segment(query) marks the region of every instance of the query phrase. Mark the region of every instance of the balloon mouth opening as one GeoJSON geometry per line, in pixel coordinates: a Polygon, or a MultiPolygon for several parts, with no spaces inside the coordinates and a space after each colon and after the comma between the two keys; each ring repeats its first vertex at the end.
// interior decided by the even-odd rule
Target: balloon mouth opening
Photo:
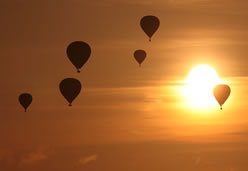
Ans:
{"type": "Polygon", "coordinates": [[[149,38],[149,42],[151,42],[151,38],[149,38]]]}
{"type": "Polygon", "coordinates": [[[71,107],[73,105],[71,103],[67,106],[71,107]]]}
{"type": "Polygon", "coordinates": [[[26,108],[24,111],[25,112],[27,112],[26,108]]]}
{"type": "Polygon", "coordinates": [[[80,73],[80,70],[78,68],[77,73],[80,73]]]}

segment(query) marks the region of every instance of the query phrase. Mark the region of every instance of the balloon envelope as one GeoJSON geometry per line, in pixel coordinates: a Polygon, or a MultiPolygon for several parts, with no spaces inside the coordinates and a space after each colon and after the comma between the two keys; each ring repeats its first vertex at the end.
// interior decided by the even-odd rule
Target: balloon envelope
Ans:
{"type": "Polygon", "coordinates": [[[19,96],[19,101],[21,105],[22,105],[25,110],[25,113],[27,109],[32,102],[32,95],[28,93],[24,93],[19,96]]]}
{"type": "Polygon", "coordinates": [[[141,63],[145,60],[146,56],[146,52],[143,50],[136,50],[134,53],[134,57],[141,67],[141,63]]]}
{"type": "Polygon", "coordinates": [[[81,86],[82,88],[80,81],[76,79],[72,78],[67,78],[63,80],[62,80],[59,86],[61,92],[65,99],[69,102],[69,106],[71,106],[73,101],[79,94],[81,90],[81,86]]]}
{"type": "Polygon", "coordinates": [[[151,38],[153,35],[158,29],[160,25],[160,23],[159,19],[155,16],[148,15],[150,16],[145,16],[141,19],[140,23],[141,27],[146,34],[149,38],[149,41],[151,41],[151,38]]]}
{"type": "Polygon", "coordinates": [[[222,84],[218,85],[217,84],[214,88],[213,92],[214,96],[218,102],[221,108],[222,111],[222,106],[228,98],[231,92],[231,88],[228,85],[222,84]]]}
{"type": "Polygon", "coordinates": [[[80,68],[87,62],[91,54],[91,50],[90,46],[86,43],[81,41],[74,41],[76,42],[72,42],[67,48],[67,55],[69,59],[76,68],[78,72],[80,72],[80,68]]]}

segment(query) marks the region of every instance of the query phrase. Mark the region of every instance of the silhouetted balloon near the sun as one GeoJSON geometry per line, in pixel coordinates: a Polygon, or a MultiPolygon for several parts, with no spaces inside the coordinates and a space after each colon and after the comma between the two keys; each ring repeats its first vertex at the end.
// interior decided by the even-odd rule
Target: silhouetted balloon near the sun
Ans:
{"type": "Polygon", "coordinates": [[[67,55],[70,60],[75,67],[76,67],[78,73],[79,71],[80,73],[80,68],[87,62],[91,54],[91,50],[90,46],[86,43],[81,41],[74,41],[76,42],[72,42],[67,48],[67,55]]]}
{"type": "Polygon", "coordinates": [[[61,92],[65,99],[69,102],[69,106],[72,106],[72,103],[74,99],[78,96],[81,90],[81,86],[82,88],[80,81],[76,79],[72,78],[67,78],[63,80],[62,80],[59,86],[61,92]]]}
{"type": "Polygon", "coordinates": [[[19,98],[19,102],[23,107],[26,113],[27,109],[32,102],[32,95],[28,93],[24,93],[20,95],[19,98]]]}
{"type": "Polygon", "coordinates": [[[231,88],[228,85],[222,84],[218,85],[216,85],[213,90],[213,93],[220,106],[221,111],[222,110],[222,106],[228,98],[231,92],[231,88]]]}
{"type": "Polygon", "coordinates": [[[134,53],[134,57],[139,64],[140,67],[142,63],[145,59],[146,57],[146,52],[143,50],[136,50],[134,53]]]}
{"type": "Polygon", "coordinates": [[[155,16],[148,15],[150,16],[145,16],[141,19],[140,23],[141,27],[146,34],[149,38],[149,40],[150,42],[153,35],[158,29],[160,25],[160,23],[159,19],[155,16]]]}

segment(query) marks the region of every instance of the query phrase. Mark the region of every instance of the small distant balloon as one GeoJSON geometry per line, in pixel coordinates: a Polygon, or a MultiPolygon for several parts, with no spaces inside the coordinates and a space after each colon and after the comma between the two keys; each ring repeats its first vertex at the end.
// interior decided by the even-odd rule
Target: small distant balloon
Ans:
{"type": "Polygon", "coordinates": [[[140,67],[142,63],[145,59],[147,54],[146,53],[144,50],[136,50],[134,53],[134,57],[139,64],[140,67]]]}
{"type": "Polygon", "coordinates": [[[149,37],[149,41],[151,41],[151,39],[154,34],[158,29],[160,25],[160,23],[159,19],[155,16],[147,15],[149,16],[145,16],[141,19],[140,23],[141,27],[146,34],[149,37]]]}
{"type": "Polygon", "coordinates": [[[69,59],[76,68],[78,73],[80,73],[80,70],[82,67],[88,60],[91,54],[91,50],[90,46],[86,43],[81,41],[76,41],[69,44],[69,46],[67,48],[67,55],[69,59]]]}
{"type": "Polygon", "coordinates": [[[62,80],[60,84],[59,85],[60,91],[61,93],[64,97],[69,103],[69,106],[72,106],[72,103],[77,96],[78,96],[80,92],[82,87],[80,81],[76,79],[72,78],[67,78],[63,80],[62,80]]]}
{"type": "Polygon", "coordinates": [[[231,89],[228,85],[224,84],[219,84],[221,85],[216,85],[213,90],[214,97],[215,97],[220,106],[221,111],[222,110],[222,106],[226,101],[230,95],[231,91],[231,89]]]}
{"type": "Polygon", "coordinates": [[[24,93],[20,95],[19,98],[19,102],[23,107],[26,113],[28,107],[29,107],[32,102],[32,95],[28,93],[24,93]]]}

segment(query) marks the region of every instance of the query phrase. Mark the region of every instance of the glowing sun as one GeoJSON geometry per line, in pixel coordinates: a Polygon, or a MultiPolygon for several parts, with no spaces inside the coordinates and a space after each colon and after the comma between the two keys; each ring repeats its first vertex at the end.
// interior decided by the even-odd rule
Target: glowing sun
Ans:
{"type": "Polygon", "coordinates": [[[204,108],[204,109],[212,107],[214,105],[216,105],[216,101],[213,95],[213,88],[218,84],[222,83],[222,82],[219,78],[217,72],[211,67],[207,65],[198,65],[191,70],[186,81],[186,85],[183,89],[183,93],[185,96],[189,105],[195,108],[204,108]]]}

